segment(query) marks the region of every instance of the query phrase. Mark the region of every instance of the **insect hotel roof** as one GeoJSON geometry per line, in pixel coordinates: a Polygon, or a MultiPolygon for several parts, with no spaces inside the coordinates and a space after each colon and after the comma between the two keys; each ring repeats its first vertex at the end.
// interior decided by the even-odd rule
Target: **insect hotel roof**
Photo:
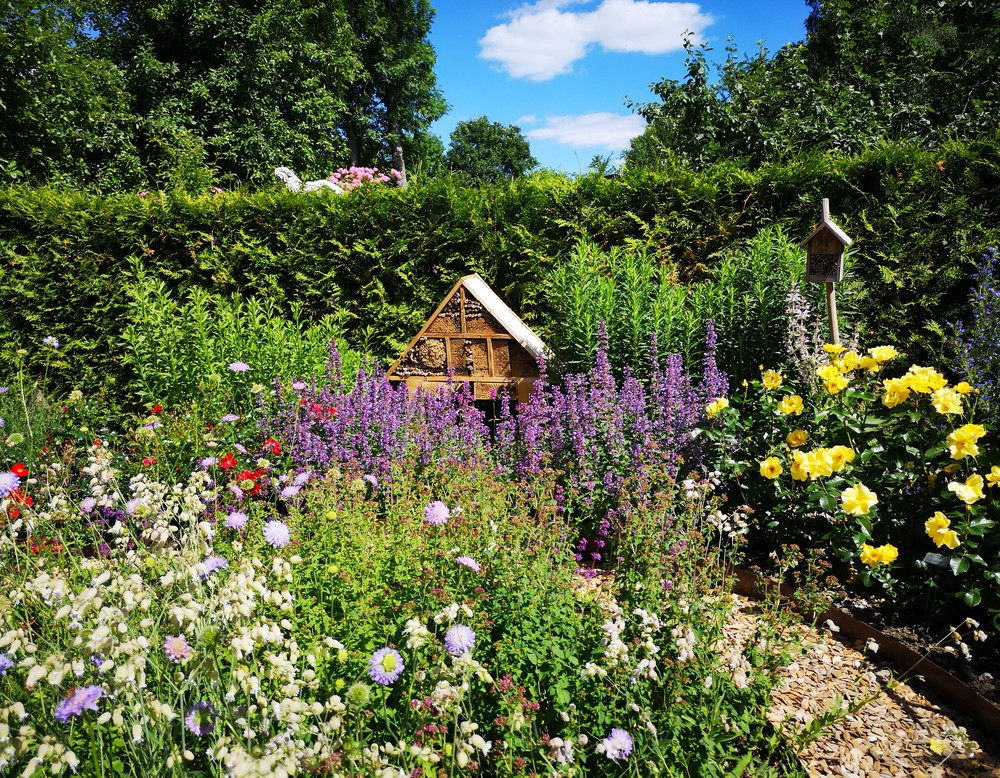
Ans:
{"type": "Polygon", "coordinates": [[[829,217],[829,200],[823,199],[822,220],[817,227],[801,244],[807,250],[807,259],[806,280],[810,282],[840,282],[844,275],[843,258],[844,248],[852,244],[852,239],[829,217]]]}
{"type": "Polygon", "coordinates": [[[496,294],[477,273],[461,277],[386,374],[393,381],[405,380],[412,391],[421,385],[446,383],[450,380],[470,382],[476,399],[487,399],[500,387],[515,388],[519,401],[526,399],[538,374],[538,358],[547,353],[544,343],[496,294]]]}

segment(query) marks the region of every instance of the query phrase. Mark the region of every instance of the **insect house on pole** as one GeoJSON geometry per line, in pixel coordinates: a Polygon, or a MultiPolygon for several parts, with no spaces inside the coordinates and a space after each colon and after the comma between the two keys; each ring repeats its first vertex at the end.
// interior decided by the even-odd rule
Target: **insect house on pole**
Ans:
{"type": "Polygon", "coordinates": [[[386,374],[390,381],[405,381],[411,392],[422,386],[439,386],[451,380],[470,382],[475,399],[491,399],[500,388],[513,389],[519,402],[526,400],[539,373],[538,358],[546,353],[545,345],[498,296],[477,273],[461,277],[386,374]]]}
{"type": "Polygon", "coordinates": [[[837,225],[830,219],[829,199],[822,199],[822,220],[818,226],[802,243],[807,251],[806,281],[818,283],[833,283],[842,281],[844,276],[844,249],[852,243],[852,239],[837,225]]]}

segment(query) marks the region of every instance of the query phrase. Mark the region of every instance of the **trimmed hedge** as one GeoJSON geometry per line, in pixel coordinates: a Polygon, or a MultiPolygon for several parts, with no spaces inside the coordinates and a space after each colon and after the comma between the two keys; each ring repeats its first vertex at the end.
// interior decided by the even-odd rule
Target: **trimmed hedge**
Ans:
{"type": "Polygon", "coordinates": [[[591,174],[574,179],[546,172],[495,187],[469,188],[445,177],[406,189],[369,188],[346,195],[289,193],[281,188],[195,196],[172,192],[104,197],[45,189],[11,188],[0,190],[0,343],[28,350],[28,364],[38,373],[44,368],[41,337],[55,334],[64,344],[48,375],[87,388],[124,388],[131,379],[121,368],[121,334],[128,311],[127,286],[136,262],[179,294],[194,286],[220,293],[265,297],[285,311],[297,300],[306,316],[343,315],[348,342],[386,359],[395,357],[460,274],[477,271],[543,335],[560,325],[548,315],[545,279],[581,236],[603,246],[640,245],[684,279],[704,277],[723,253],[741,245],[765,226],[778,223],[791,235],[807,236],[819,217],[821,197],[830,197],[833,217],[852,237],[860,316],[874,339],[906,350],[918,362],[944,346],[944,338],[928,336],[965,312],[971,273],[984,246],[999,240],[1000,134],[987,141],[949,144],[930,153],[908,145],[886,145],[856,157],[808,154],[787,165],[748,170],[730,163],[707,170],[629,171],[612,178],[591,174]]]}

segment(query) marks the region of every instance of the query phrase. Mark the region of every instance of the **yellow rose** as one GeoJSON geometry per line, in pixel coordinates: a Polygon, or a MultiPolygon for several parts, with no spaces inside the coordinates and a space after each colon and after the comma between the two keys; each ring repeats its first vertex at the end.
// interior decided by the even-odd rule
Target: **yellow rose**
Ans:
{"type": "Polygon", "coordinates": [[[868,544],[863,544],[860,556],[860,561],[864,564],[872,568],[879,564],[879,558],[875,548],[868,544]]]}
{"type": "Polygon", "coordinates": [[[860,358],[856,352],[852,351],[845,351],[835,363],[841,372],[850,372],[854,370],[859,366],[860,358]]]}
{"type": "Polygon", "coordinates": [[[984,498],[983,485],[984,482],[982,476],[978,474],[973,474],[967,478],[964,483],[956,481],[948,483],[948,490],[954,492],[958,498],[967,504],[970,505],[984,498]]]}
{"type": "Polygon", "coordinates": [[[808,474],[809,478],[814,480],[820,477],[828,477],[832,475],[834,471],[833,457],[830,449],[824,448],[818,448],[807,454],[804,464],[804,468],[808,474]]]}
{"type": "Polygon", "coordinates": [[[981,425],[969,423],[955,430],[947,436],[946,443],[953,459],[961,459],[969,456],[977,457],[979,453],[977,441],[985,435],[985,428],[981,425]]]}
{"type": "Polygon", "coordinates": [[[823,344],[823,350],[827,353],[833,355],[839,354],[845,350],[845,347],[840,345],[828,344],[823,344]]]}
{"type": "Polygon", "coordinates": [[[837,445],[830,449],[833,469],[838,472],[847,464],[853,461],[855,457],[855,451],[849,447],[841,445],[837,445]]]}
{"type": "Polygon", "coordinates": [[[808,439],[808,433],[802,429],[795,429],[786,436],[786,441],[791,447],[796,447],[803,445],[808,439]]]}
{"type": "Polygon", "coordinates": [[[867,356],[861,358],[858,363],[859,368],[872,372],[877,372],[881,370],[881,366],[879,362],[871,357],[867,356]]]}
{"type": "Polygon", "coordinates": [[[878,503],[878,498],[872,491],[862,484],[859,483],[844,490],[841,495],[842,503],[842,508],[846,514],[860,516],[868,514],[874,505],[878,503]]]}
{"type": "Polygon", "coordinates": [[[931,368],[914,365],[912,365],[903,379],[911,390],[918,393],[929,394],[947,385],[947,381],[944,376],[931,368]]]}
{"type": "Polygon", "coordinates": [[[898,378],[883,380],[883,391],[882,402],[886,407],[891,408],[898,406],[907,400],[910,394],[910,390],[905,380],[898,378]]]}
{"type": "Polygon", "coordinates": [[[963,413],[963,408],[960,394],[954,389],[945,387],[932,392],[932,403],[937,411],[942,414],[959,414],[963,413]]]}
{"type": "Polygon", "coordinates": [[[883,363],[893,359],[899,354],[893,346],[879,346],[869,349],[869,355],[879,363],[883,363]]]}
{"type": "Polygon", "coordinates": [[[760,474],[764,477],[770,479],[776,478],[783,472],[783,468],[777,457],[769,457],[760,463],[760,474]]]}
{"type": "Polygon", "coordinates": [[[1000,484],[1000,466],[994,465],[991,470],[986,476],[986,480],[991,488],[1000,484]]]}
{"type": "Polygon", "coordinates": [[[768,370],[763,373],[762,378],[762,382],[765,389],[772,390],[780,387],[783,381],[783,377],[779,372],[768,370]]]}
{"type": "Polygon", "coordinates": [[[799,481],[804,481],[808,479],[808,472],[805,466],[808,456],[803,452],[799,450],[792,450],[792,463],[790,467],[790,473],[793,479],[799,481]]]}
{"type": "Polygon", "coordinates": [[[801,414],[803,407],[803,401],[800,395],[788,395],[781,400],[778,406],[778,411],[786,415],[795,414],[801,414]]]}
{"type": "Polygon", "coordinates": [[[925,522],[925,529],[928,536],[935,544],[939,548],[945,546],[951,549],[956,548],[960,543],[956,532],[950,529],[950,520],[940,511],[936,511],[932,517],[925,522]]]}
{"type": "Polygon", "coordinates": [[[898,549],[894,546],[890,544],[886,544],[875,550],[878,557],[878,561],[884,564],[889,564],[898,558],[898,549]]]}
{"type": "Polygon", "coordinates": [[[721,410],[729,407],[729,402],[727,398],[721,397],[706,405],[706,414],[711,418],[716,416],[721,410]]]}
{"type": "Polygon", "coordinates": [[[849,380],[839,375],[824,382],[824,387],[829,394],[837,394],[849,385],[849,380]]]}
{"type": "Polygon", "coordinates": [[[840,371],[836,364],[826,364],[816,369],[816,375],[825,382],[835,378],[840,378],[840,371]]]}
{"type": "Polygon", "coordinates": [[[967,381],[962,381],[955,385],[954,390],[961,395],[967,394],[976,390],[967,381]]]}

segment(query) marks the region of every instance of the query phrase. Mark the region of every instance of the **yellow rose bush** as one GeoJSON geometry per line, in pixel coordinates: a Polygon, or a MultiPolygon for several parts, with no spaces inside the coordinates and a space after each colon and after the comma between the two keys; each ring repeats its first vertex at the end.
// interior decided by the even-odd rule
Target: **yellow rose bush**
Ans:
{"type": "MultiPolygon", "coordinates": [[[[804,380],[801,372],[779,366],[761,366],[760,379],[731,394],[725,414],[707,415],[702,433],[711,444],[713,464],[731,479],[730,493],[753,509],[757,522],[750,539],[751,551],[769,552],[784,543],[823,549],[841,562],[841,572],[904,598],[924,598],[929,587],[962,600],[967,607],[985,612],[1000,629],[1000,460],[996,424],[976,418],[977,387],[927,365],[906,365],[894,347],[877,345],[866,351],[828,344],[818,356],[811,380],[804,380]]],[[[934,595],[942,606],[948,598],[934,595]]]]}

